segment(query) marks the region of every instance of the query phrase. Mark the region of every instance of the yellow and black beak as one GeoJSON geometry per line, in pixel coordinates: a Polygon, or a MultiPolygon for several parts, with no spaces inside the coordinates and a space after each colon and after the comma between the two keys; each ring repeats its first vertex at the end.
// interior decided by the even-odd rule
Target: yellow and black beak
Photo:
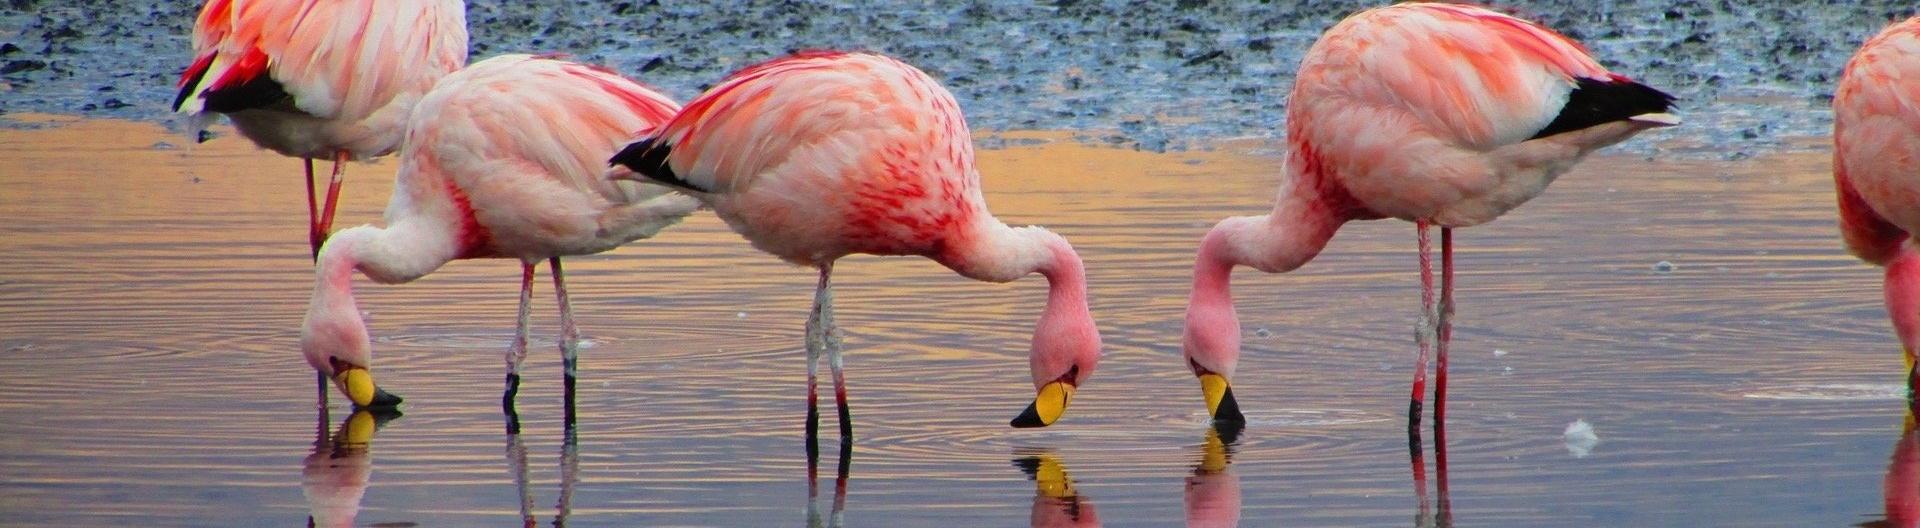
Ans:
{"type": "Polygon", "coordinates": [[[1068,380],[1063,379],[1041,386],[1033,403],[1021,414],[1010,422],[1010,426],[1017,428],[1034,428],[1049,426],[1060,418],[1069,404],[1076,389],[1068,380]]]}
{"type": "Polygon", "coordinates": [[[1230,384],[1224,376],[1212,373],[1202,373],[1199,377],[1209,413],[1216,423],[1244,423],[1245,419],[1238,406],[1231,389],[1230,384]]]}
{"type": "Polygon", "coordinates": [[[356,408],[386,409],[395,407],[403,401],[401,397],[392,394],[378,388],[374,382],[369,371],[364,367],[345,365],[337,365],[333,379],[354,404],[356,408]]]}

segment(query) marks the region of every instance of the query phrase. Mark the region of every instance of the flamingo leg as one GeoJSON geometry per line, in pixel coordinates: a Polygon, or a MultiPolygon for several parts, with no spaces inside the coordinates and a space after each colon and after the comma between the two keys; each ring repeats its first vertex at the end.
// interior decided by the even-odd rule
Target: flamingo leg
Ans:
{"type": "Polygon", "coordinates": [[[326,375],[322,374],[316,373],[317,387],[317,391],[316,408],[320,416],[322,422],[329,422],[328,413],[329,394],[331,385],[326,375]]]}
{"type": "Polygon", "coordinates": [[[827,354],[834,384],[837,412],[840,428],[840,434],[843,445],[852,438],[852,426],[843,366],[841,333],[835,324],[832,307],[833,296],[830,285],[823,281],[820,295],[821,313],[821,338],[827,354]]]}
{"type": "Polygon", "coordinates": [[[563,270],[559,256],[549,260],[561,317],[559,345],[563,360],[564,378],[564,421],[569,429],[575,421],[575,408],[578,362],[578,331],[570,306],[569,298],[565,288],[563,270]]]}
{"type": "Polygon", "coordinates": [[[319,244],[323,244],[330,234],[344,175],[344,168],[348,158],[348,154],[343,151],[336,153],[328,188],[325,204],[316,228],[315,236],[319,244]]]}
{"type": "Polygon", "coordinates": [[[530,306],[534,273],[534,263],[524,262],[515,335],[505,355],[508,371],[506,378],[506,387],[502,401],[503,408],[509,419],[509,434],[518,433],[518,422],[514,404],[521,379],[521,365],[527,354],[528,338],[530,322],[530,306]]]}
{"type": "Polygon", "coordinates": [[[316,192],[314,184],[313,158],[303,158],[306,182],[306,194],[309,216],[309,238],[313,258],[317,264],[318,253],[323,242],[318,216],[318,205],[316,201],[316,192]]]}
{"type": "Polygon", "coordinates": [[[806,327],[807,373],[807,394],[806,447],[809,457],[810,482],[818,457],[818,442],[817,438],[819,417],[817,402],[817,374],[819,357],[826,347],[826,331],[823,314],[830,309],[827,305],[830,301],[830,280],[832,261],[820,265],[819,275],[814,302],[806,327]]]}
{"type": "MultiPolygon", "coordinates": [[[[1436,323],[1437,328],[1436,333],[1437,341],[1435,347],[1436,361],[1435,365],[1434,420],[1436,431],[1436,450],[1443,448],[1439,443],[1439,429],[1444,421],[1444,412],[1447,382],[1448,356],[1451,334],[1451,327],[1454,309],[1453,299],[1454,279],[1452,236],[1452,229],[1448,227],[1441,227],[1441,291],[1436,323]]],[[[1437,455],[1437,459],[1443,460],[1444,455],[1437,455]]]]}
{"type": "Polygon", "coordinates": [[[1432,329],[1434,305],[1434,287],[1429,230],[1430,224],[1426,221],[1416,221],[1420,270],[1422,286],[1422,311],[1416,323],[1417,354],[1409,408],[1408,433],[1417,437],[1425,395],[1425,387],[1432,329]]]}

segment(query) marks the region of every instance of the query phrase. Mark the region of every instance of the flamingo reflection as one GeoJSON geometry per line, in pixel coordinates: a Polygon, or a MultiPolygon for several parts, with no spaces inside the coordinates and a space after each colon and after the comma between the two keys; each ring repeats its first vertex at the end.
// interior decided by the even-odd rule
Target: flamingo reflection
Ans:
{"type": "Polygon", "coordinates": [[[1436,420],[1434,424],[1434,482],[1438,495],[1438,508],[1436,512],[1429,495],[1422,441],[1418,431],[1410,431],[1409,440],[1412,473],[1417,501],[1416,526],[1427,527],[1450,528],[1453,524],[1450,501],[1444,422],[1436,420]]]}
{"type": "Polygon", "coordinates": [[[1902,434],[1894,447],[1883,483],[1885,519],[1861,524],[1865,528],[1920,528],[1920,435],[1916,434],[1915,417],[1910,407],[1903,421],[1902,434]]]}
{"type": "Polygon", "coordinates": [[[1238,526],[1241,510],[1241,494],[1239,478],[1230,469],[1234,446],[1244,424],[1221,422],[1216,428],[1208,428],[1204,442],[1200,447],[1200,458],[1185,481],[1184,498],[1187,528],[1229,528],[1238,526]]]}
{"type": "MultiPolygon", "coordinates": [[[[805,510],[808,528],[839,527],[844,526],[844,512],[852,450],[851,437],[842,436],[840,442],[839,456],[830,511],[823,520],[817,506],[818,491],[817,472],[819,458],[817,448],[808,450],[808,500],[805,510]]],[[[809,447],[818,445],[810,442],[809,447]]]]}
{"type": "MultiPolygon", "coordinates": [[[[571,511],[571,501],[574,489],[579,480],[578,467],[578,444],[576,430],[573,423],[569,422],[565,424],[560,460],[560,472],[559,495],[555,506],[556,512],[551,525],[555,528],[564,528],[571,511]]],[[[507,436],[507,456],[510,470],[513,474],[519,501],[519,510],[523,527],[531,528],[539,522],[533,511],[534,498],[530,484],[530,472],[528,464],[528,450],[520,434],[511,431],[507,436]]],[[[518,423],[510,423],[509,430],[518,431],[518,423]]]]}
{"type": "Polygon", "coordinates": [[[1098,527],[1102,524],[1092,503],[1079,495],[1072,479],[1051,449],[1016,448],[1013,464],[1035,483],[1035,492],[1030,515],[1030,525],[1035,528],[1098,527]]]}
{"type": "Polygon", "coordinates": [[[308,527],[353,527],[369,484],[372,470],[370,443],[376,431],[387,422],[400,416],[396,410],[379,414],[363,409],[355,412],[341,423],[331,436],[323,428],[317,435],[312,452],[304,460],[302,475],[302,492],[309,505],[308,527]]]}

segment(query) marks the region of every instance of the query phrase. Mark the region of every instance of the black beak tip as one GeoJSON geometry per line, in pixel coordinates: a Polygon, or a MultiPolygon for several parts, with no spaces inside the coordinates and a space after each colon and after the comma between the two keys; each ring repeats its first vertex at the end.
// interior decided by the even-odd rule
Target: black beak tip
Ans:
{"type": "Polygon", "coordinates": [[[1238,406],[1230,386],[1225,391],[1214,415],[1213,420],[1215,424],[1236,424],[1244,427],[1246,420],[1238,406]]]}
{"type": "Polygon", "coordinates": [[[1015,428],[1038,428],[1048,426],[1039,416],[1035,404],[1030,404],[1025,411],[1011,421],[1010,425],[1015,428]]]}
{"type": "Polygon", "coordinates": [[[393,411],[405,400],[401,397],[376,387],[374,395],[370,403],[364,408],[374,411],[393,411]]]}

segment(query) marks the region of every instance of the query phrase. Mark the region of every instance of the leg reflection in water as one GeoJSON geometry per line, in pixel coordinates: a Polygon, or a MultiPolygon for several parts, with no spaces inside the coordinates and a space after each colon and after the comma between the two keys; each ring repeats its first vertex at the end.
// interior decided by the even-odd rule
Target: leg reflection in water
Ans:
{"type": "Polygon", "coordinates": [[[824,521],[817,507],[818,488],[817,481],[818,454],[817,447],[809,450],[808,469],[808,501],[805,511],[808,528],[837,527],[844,526],[844,511],[852,451],[851,436],[841,436],[839,458],[834,486],[834,492],[830,511],[824,521]]]}
{"type": "Polygon", "coordinates": [[[370,444],[375,432],[386,423],[401,416],[395,409],[376,412],[363,409],[355,412],[339,425],[338,431],[329,436],[323,428],[317,436],[312,452],[304,460],[302,491],[309,505],[308,527],[353,527],[369,484],[372,468],[370,444]]]}
{"type": "Polygon", "coordinates": [[[1860,526],[1878,528],[1911,528],[1920,527],[1920,435],[1916,435],[1914,409],[1909,408],[1903,420],[1902,433],[1891,455],[1888,469],[1883,482],[1885,520],[1863,524],[1860,526]]]}
{"type": "Polygon", "coordinates": [[[1230,468],[1235,443],[1245,423],[1216,422],[1216,426],[1208,429],[1204,442],[1200,447],[1199,458],[1185,482],[1184,497],[1187,528],[1229,528],[1238,526],[1241,510],[1241,495],[1239,478],[1233,474],[1230,468]]]}
{"type": "Polygon", "coordinates": [[[1451,513],[1444,422],[1436,420],[1434,429],[1435,483],[1438,493],[1438,508],[1436,513],[1430,500],[1428,489],[1422,440],[1417,431],[1409,431],[1409,445],[1411,457],[1411,466],[1417,502],[1415,525],[1421,527],[1431,527],[1448,528],[1453,525],[1451,513]]]}
{"type": "Polygon", "coordinates": [[[1070,476],[1051,449],[1020,448],[1015,450],[1015,457],[1012,462],[1035,484],[1035,492],[1030,515],[1030,525],[1035,528],[1098,527],[1102,525],[1092,503],[1079,495],[1070,476]]]}
{"type": "MultiPolygon", "coordinates": [[[[552,524],[553,528],[564,528],[571,512],[572,494],[579,480],[578,467],[579,450],[576,429],[571,420],[564,425],[563,442],[560,456],[559,481],[559,496],[555,505],[556,513],[552,524]]],[[[533,512],[534,497],[532,491],[527,448],[519,432],[509,432],[507,436],[506,452],[510,470],[513,475],[519,500],[519,510],[523,527],[530,528],[537,526],[537,519],[533,512]]],[[[516,420],[510,420],[508,431],[518,431],[519,425],[516,420]]]]}

